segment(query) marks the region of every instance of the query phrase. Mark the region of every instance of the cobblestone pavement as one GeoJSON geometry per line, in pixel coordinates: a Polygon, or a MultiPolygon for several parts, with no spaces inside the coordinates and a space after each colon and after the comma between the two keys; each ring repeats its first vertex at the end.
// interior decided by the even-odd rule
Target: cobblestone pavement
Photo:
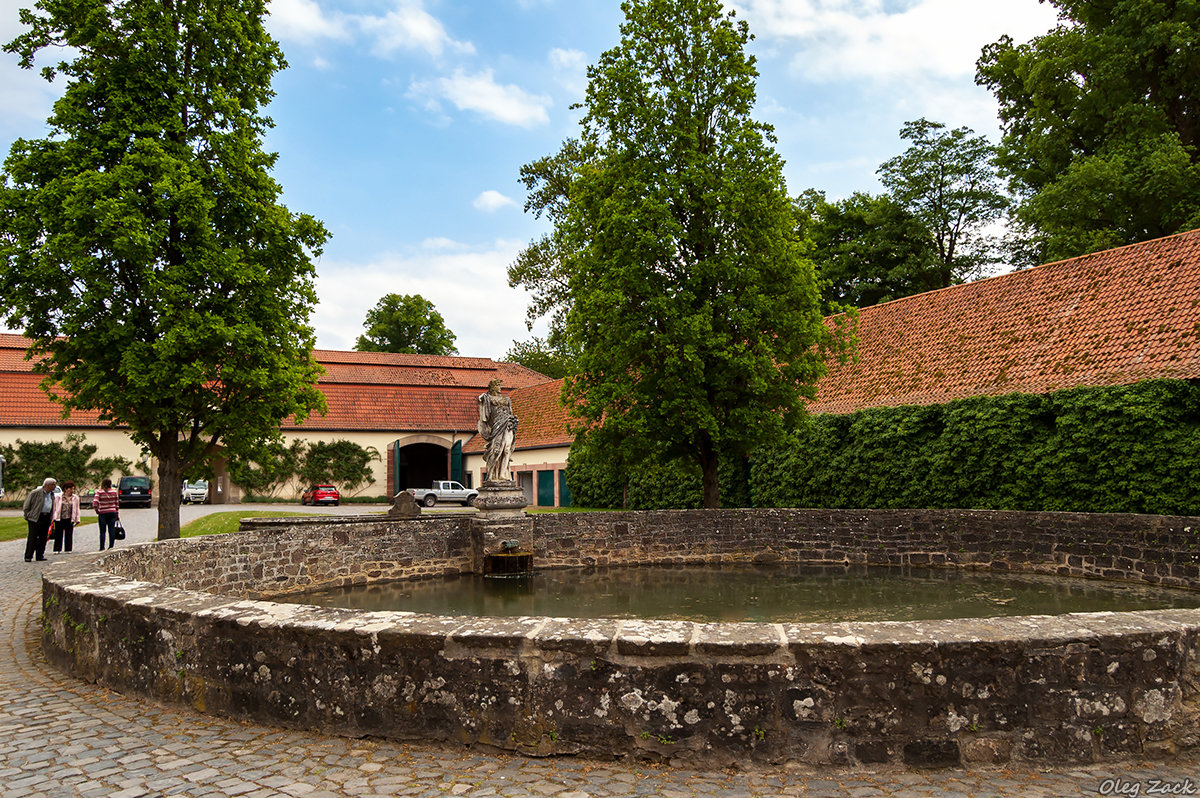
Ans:
{"type": "MultiPolygon", "coordinates": [[[[44,563],[23,563],[23,541],[0,542],[0,796],[94,796],[98,798],[136,798],[140,796],[219,796],[321,798],[332,796],[417,796],[611,798],[618,796],[661,796],[665,798],[742,798],[784,796],[847,796],[851,798],[933,798],[1007,796],[1098,796],[1194,795],[1200,792],[1200,755],[1168,762],[1045,769],[1019,767],[940,771],[772,769],[702,771],[630,762],[593,761],[576,758],[534,759],[439,746],[350,739],[241,723],[133,699],[62,675],[43,661],[39,645],[40,575],[44,563]]],[[[131,543],[154,537],[155,510],[125,512],[131,543]]],[[[76,550],[95,551],[95,525],[76,532],[76,550]]],[[[184,508],[185,519],[213,508],[184,508]]]]}

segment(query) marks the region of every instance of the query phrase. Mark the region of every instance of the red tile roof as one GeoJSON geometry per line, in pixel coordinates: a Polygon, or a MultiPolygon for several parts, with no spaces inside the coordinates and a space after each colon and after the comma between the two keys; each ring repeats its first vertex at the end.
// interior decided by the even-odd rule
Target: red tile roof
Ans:
{"type": "Polygon", "coordinates": [[[832,364],[810,408],[811,412],[843,414],[866,407],[938,404],[965,397],[1016,392],[1039,393],[1081,386],[1121,385],[1154,378],[1200,378],[1200,234],[1198,230],[896,300],[860,310],[858,360],[845,365],[832,364]]]}
{"type": "Polygon", "coordinates": [[[491,378],[500,377],[506,390],[547,382],[547,377],[515,363],[499,362],[484,358],[448,356],[414,355],[327,350],[314,350],[314,358],[327,369],[321,383],[337,383],[395,385],[433,385],[476,388],[486,390],[491,378]]]}
{"type": "MultiPolygon", "coordinates": [[[[874,406],[939,404],[961,398],[1017,392],[1040,393],[1073,387],[1127,384],[1154,378],[1200,379],[1200,232],[1196,231],[1032,268],[861,309],[858,324],[858,360],[844,365],[832,364],[809,408],[811,412],[843,414],[874,406]]],[[[514,410],[520,420],[516,447],[568,444],[566,410],[547,398],[561,389],[561,381],[513,392],[514,410]]],[[[477,436],[463,450],[483,451],[477,436]]]]}
{"type": "Polygon", "coordinates": [[[29,372],[29,363],[22,360],[24,371],[18,372],[7,369],[5,352],[0,349],[0,427],[60,427],[71,428],[108,426],[99,421],[98,413],[94,411],[75,411],[66,419],[62,419],[62,407],[50,400],[40,386],[42,376],[29,372]]]}
{"type": "MultiPolygon", "coordinates": [[[[476,429],[478,414],[476,399],[481,390],[453,388],[447,389],[405,385],[376,385],[328,384],[323,382],[318,384],[327,401],[328,411],[325,416],[311,415],[299,428],[306,430],[414,431],[450,431],[469,432],[476,429]]],[[[285,423],[283,429],[295,428],[291,423],[285,423]]]]}
{"type": "MultiPolygon", "coordinates": [[[[299,428],[309,430],[375,431],[473,431],[477,424],[476,398],[493,378],[501,378],[505,391],[548,382],[547,377],[517,364],[474,358],[314,350],[314,357],[327,369],[317,385],[327,398],[328,414],[311,417],[299,428]]],[[[50,401],[38,386],[41,378],[31,372],[32,364],[24,359],[28,340],[19,335],[0,333],[0,427],[47,426],[82,427],[102,427],[95,412],[74,412],[68,420],[61,419],[61,408],[50,401]]],[[[284,428],[296,428],[286,422],[284,428]]]]}

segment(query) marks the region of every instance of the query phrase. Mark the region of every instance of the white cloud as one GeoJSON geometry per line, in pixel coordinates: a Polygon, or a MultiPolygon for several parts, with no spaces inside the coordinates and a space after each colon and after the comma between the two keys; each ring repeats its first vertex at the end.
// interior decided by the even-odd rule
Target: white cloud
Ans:
{"type": "Polygon", "coordinates": [[[446,50],[467,54],[474,52],[474,45],[468,41],[459,41],[451,38],[440,21],[425,11],[420,0],[400,0],[395,8],[384,16],[361,16],[356,19],[361,28],[375,38],[373,49],[376,54],[387,56],[399,50],[417,50],[425,52],[432,56],[439,56],[446,50]]]}
{"type": "Polygon", "coordinates": [[[500,85],[495,80],[493,71],[489,68],[474,74],[469,74],[461,69],[455,70],[452,76],[439,78],[429,81],[415,81],[410,85],[409,96],[422,101],[429,109],[436,110],[438,98],[447,100],[460,110],[469,110],[504,123],[529,128],[549,122],[547,108],[552,102],[550,97],[543,95],[533,95],[512,84],[500,85]]]}
{"type": "Polygon", "coordinates": [[[484,191],[475,198],[472,205],[477,209],[489,213],[494,212],[506,206],[515,205],[516,203],[513,199],[497,191],[488,189],[484,191]]]}
{"type": "Polygon", "coordinates": [[[395,0],[395,6],[384,15],[348,14],[324,9],[317,0],[271,0],[268,24],[272,34],[283,40],[312,45],[324,40],[348,41],[364,34],[370,40],[372,53],[386,58],[398,51],[419,51],[438,58],[447,50],[467,54],[475,52],[472,42],[453,39],[440,21],[425,10],[422,0],[395,0]]]}
{"type": "Polygon", "coordinates": [[[529,339],[524,319],[528,300],[525,291],[508,287],[506,270],[523,246],[519,241],[499,240],[480,248],[439,239],[439,246],[400,254],[381,254],[367,263],[333,263],[323,259],[318,268],[317,293],[321,300],[312,317],[320,348],[351,349],[362,331],[366,313],[385,293],[418,294],[432,302],[456,337],[456,348],[465,356],[500,358],[510,347],[513,340],[529,339]]]}
{"type": "Polygon", "coordinates": [[[340,14],[327,14],[315,0],[271,0],[267,24],[271,33],[282,40],[287,40],[310,44],[324,39],[345,40],[351,36],[346,17],[340,14]]]}
{"type": "Polygon", "coordinates": [[[447,250],[458,251],[471,248],[467,245],[446,237],[431,237],[424,239],[421,243],[421,247],[425,249],[436,250],[447,250]]]}
{"type": "Polygon", "coordinates": [[[549,52],[548,59],[554,74],[555,80],[572,94],[582,98],[586,91],[588,84],[586,69],[588,65],[585,53],[579,50],[571,50],[555,48],[549,52]]]}
{"type": "Polygon", "coordinates": [[[61,95],[66,82],[60,77],[52,84],[44,80],[37,69],[25,70],[7,61],[0,65],[0,137],[45,136],[44,122],[50,115],[54,101],[61,95]]]}
{"type": "Polygon", "coordinates": [[[765,40],[790,40],[801,49],[791,62],[797,76],[811,80],[838,81],[863,77],[891,84],[917,78],[958,79],[972,76],[981,48],[1006,33],[1019,42],[1050,29],[1058,20],[1053,6],[1024,0],[988,0],[982,3],[959,0],[919,0],[907,3],[902,10],[890,11],[878,0],[740,0],[739,5],[756,33],[765,40]]]}

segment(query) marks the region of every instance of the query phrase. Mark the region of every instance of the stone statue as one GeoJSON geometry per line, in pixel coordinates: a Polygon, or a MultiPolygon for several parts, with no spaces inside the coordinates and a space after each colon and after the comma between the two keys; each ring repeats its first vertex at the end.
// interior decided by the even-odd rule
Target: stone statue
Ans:
{"type": "Polygon", "coordinates": [[[484,483],[512,483],[509,473],[509,464],[513,449],[518,420],[513,413],[511,399],[500,392],[501,380],[494,379],[489,382],[488,391],[478,396],[479,410],[478,432],[486,442],[485,460],[487,471],[487,479],[484,483]]]}

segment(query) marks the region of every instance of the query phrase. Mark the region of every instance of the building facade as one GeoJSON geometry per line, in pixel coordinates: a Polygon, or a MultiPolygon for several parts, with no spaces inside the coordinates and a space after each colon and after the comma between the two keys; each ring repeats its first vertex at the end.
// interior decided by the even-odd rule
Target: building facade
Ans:
{"type": "MultiPolygon", "coordinates": [[[[1124,385],[1157,378],[1200,379],[1200,230],[936,290],[860,310],[857,322],[857,354],[849,363],[831,363],[809,412],[842,414],[869,407],[938,404],[972,396],[1047,392],[1074,387],[1124,385]]],[[[563,383],[514,364],[487,359],[318,350],[313,354],[326,371],[318,383],[328,402],[328,413],[281,429],[286,442],[349,440],[380,454],[373,466],[374,483],[359,492],[387,496],[443,478],[478,487],[484,478],[483,443],[476,433],[478,397],[498,377],[519,421],[510,476],[525,490],[530,506],[566,506],[572,502],[564,475],[572,438],[568,414],[559,402],[563,383]]],[[[122,455],[153,478],[154,466],[124,432],[99,423],[96,413],[77,412],[65,417],[39,386],[40,378],[25,359],[26,341],[19,335],[0,334],[0,443],[61,440],[70,432],[84,432],[102,455],[122,455]]],[[[219,464],[210,495],[213,502],[237,502],[243,496],[219,464]]]]}

